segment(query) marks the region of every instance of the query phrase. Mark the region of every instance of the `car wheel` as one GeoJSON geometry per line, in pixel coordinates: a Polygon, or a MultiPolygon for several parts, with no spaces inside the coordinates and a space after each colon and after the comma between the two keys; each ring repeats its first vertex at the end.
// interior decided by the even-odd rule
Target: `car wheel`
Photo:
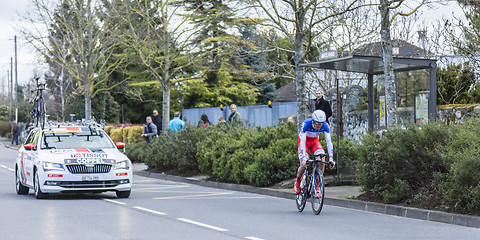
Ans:
{"type": "Polygon", "coordinates": [[[129,191],[116,191],[116,194],[117,198],[128,198],[130,196],[131,190],[127,190],[129,191]]]}
{"type": "Polygon", "coordinates": [[[41,191],[38,175],[38,171],[35,171],[34,185],[34,189],[35,197],[38,199],[42,199],[46,198],[47,194],[46,194],[41,191]]]}
{"type": "Polygon", "coordinates": [[[23,185],[22,182],[19,172],[19,170],[17,166],[15,173],[16,177],[16,193],[19,195],[24,195],[28,194],[29,190],[29,188],[23,185]]]}

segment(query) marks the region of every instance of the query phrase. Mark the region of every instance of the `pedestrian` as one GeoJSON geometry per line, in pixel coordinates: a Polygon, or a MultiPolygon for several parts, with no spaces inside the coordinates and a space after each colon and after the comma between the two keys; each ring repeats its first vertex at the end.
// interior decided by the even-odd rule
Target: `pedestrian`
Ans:
{"type": "Polygon", "coordinates": [[[240,113],[237,112],[237,106],[234,104],[233,103],[230,107],[231,113],[228,119],[228,122],[230,126],[234,127],[238,126],[242,126],[242,121],[240,113]]]}
{"type": "Polygon", "coordinates": [[[210,125],[212,124],[209,120],[207,115],[206,114],[202,114],[200,119],[197,125],[197,127],[204,126],[206,128],[210,125]]]}
{"type": "Polygon", "coordinates": [[[161,135],[160,134],[162,130],[162,120],[157,110],[153,110],[153,118],[152,120],[155,125],[157,128],[157,135],[161,135]]]}
{"type": "Polygon", "coordinates": [[[329,102],[323,98],[323,91],[320,89],[319,88],[316,92],[315,106],[315,110],[321,110],[325,113],[326,117],[326,122],[329,123],[329,117],[333,116],[332,115],[332,110],[329,102]]]}
{"type": "Polygon", "coordinates": [[[11,143],[17,145],[19,144],[20,127],[16,122],[13,122],[11,134],[12,134],[12,138],[11,143]]]}
{"type": "Polygon", "coordinates": [[[172,131],[176,132],[180,129],[184,129],[185,125],[185,123],[184,121],[180,119],[180,112],[176,112],[174,113],[174,117],[169,123],[169,127],[172,131]]]}
{"type": "Polygon", "coordinates": [[[217,125],[220,126],[224,127],[225,126],[226,128],[227,124],[223,116],[220,116],[219,118],[218,116],[218,120],[217,125]]]}
{"type": "Polygon", "coordinates": [[[152,120],[151,116],[147,116],[146,119],[146,123],[144,127],[144,131],[142,135],[142,138],[143,136],[148,144],[149,142],[155,138],[156,138],[157,134],[157,129],[156,125],[152,122],[152,120]]]}

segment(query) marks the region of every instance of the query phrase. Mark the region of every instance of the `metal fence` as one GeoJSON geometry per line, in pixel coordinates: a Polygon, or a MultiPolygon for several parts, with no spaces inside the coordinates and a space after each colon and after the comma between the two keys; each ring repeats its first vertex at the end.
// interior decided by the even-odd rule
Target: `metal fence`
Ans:
{"type": "MultiPolygon", "coordinates": [[[[279,118],[284,116],[297,114],[297,106],[296,102],[274,102],[271,109],[268,105],[246,106],[237,106],[237,111],[241,114],[242,120],[245,123],[263,127],[270,126],[278,126],[279,118]]],[[[211,108],[204,108],[184,109],[182,112],[183,120],[191,124],[196,125],[200,119],[202,114],[206,114],[211,122],[216,125],[220,116],[223,116],[226,121],[231,113],[229,106],[225,106],[222,111],[219,107],[211,108]]]]}

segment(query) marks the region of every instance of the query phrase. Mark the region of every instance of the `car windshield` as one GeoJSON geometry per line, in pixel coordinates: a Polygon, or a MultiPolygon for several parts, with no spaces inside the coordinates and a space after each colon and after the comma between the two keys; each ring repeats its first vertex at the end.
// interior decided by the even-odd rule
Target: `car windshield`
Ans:
{"type": "Polygon", "coordinates": [[[115,146],[106,134],[105,132],[97,130],[92,131],[67,132],[57,131],[46,131],[43,136],[43,139],[41,149],[62,149],[85,148],[115,148],[115,146]]]}

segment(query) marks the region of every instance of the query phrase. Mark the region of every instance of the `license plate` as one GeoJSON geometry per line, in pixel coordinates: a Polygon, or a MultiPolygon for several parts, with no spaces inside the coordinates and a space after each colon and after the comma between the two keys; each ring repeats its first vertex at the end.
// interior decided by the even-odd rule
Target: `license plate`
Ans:
{"type": "Polygon", "coordinates": [[[99,177],[98,179],[98,176],[82,176],[82,181],[98,181],[99,177]]]}

